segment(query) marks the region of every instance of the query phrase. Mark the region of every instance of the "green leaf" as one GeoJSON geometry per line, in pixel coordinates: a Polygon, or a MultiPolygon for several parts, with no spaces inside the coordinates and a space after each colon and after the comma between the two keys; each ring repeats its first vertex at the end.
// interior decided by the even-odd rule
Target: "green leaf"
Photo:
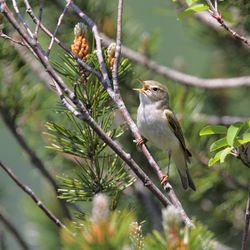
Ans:
{"type": "Polygon", "coordinates": [[[216,150],[226,146],[228,145],[226,137],[222,138],[212,143],[210,147],[210,152],[212,152],[216,150]]]}
{"type": "Polygon", "coordinates": [[[194,5],[186,9],[179,15],[179,19],[181,19],[189,15],[191,15],[198,12],[205,10],[207,10],[210,8],[205,4],[196,4],[198,5],[194,5]]]}
{"type": "Polygon", "coordinates": [[[227,133],[227,141],[230,146],[234,146],[234,142],[236,138],[243,126],[243,123],[242,122],[238,122],[233,124],[228,128],[227,133]]]}
{"type": "Polygon", "coordinates": [[[242,138],[236,141],[238,142],[242,145],[243,144],[249,143],[250,141],[250,133],[244,133],[242,136],[242,138]]]}
{"type": "Polygon", "coordinates": [[[228,129],[224,126],[218,125],[209,125],[205,127],[200,131],[199,135],[201,136],[215,134],[226,134],[227,130],[228,129]]]}
{"type": "Polygon", "coordinates": [[[225,159],[227,156],[227,155],[231,153],[232,147],[229,147],[225,148],[223,151],[222,149],[222,153],[220,155],[220,163],[224,163],[225,159]]]}
{"type": "Polygon", "coordinates": [[[223,151],[222,149],[221,151],[217,152],[214,157],[210,158],[208,164],[209,167],[213,165],[220,160],[220,157],[223,151]]]}

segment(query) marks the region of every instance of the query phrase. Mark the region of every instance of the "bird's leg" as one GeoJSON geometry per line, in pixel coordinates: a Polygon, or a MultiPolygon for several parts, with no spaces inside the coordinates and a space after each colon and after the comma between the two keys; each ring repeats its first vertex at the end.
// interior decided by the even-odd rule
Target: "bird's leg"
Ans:
{"type": "Polygon", "coordinates": [[[167,175],[169,176],[170,169],[171,159],[171,150],[168,150],[168,158],[167,171],[167,175]]]}
{"type": "Polygon", "coordinates": [[[165,186],[168,182],[170,169],[171,155],[171,151],[169,150],[167,151],[168,157],[167,172],[167,174],[162,176],[161,179],[161,185],[165,186]]]}
{"type": "Polygon", "coordinates": [[[135,140],[132,141],[137,144],[136,145],[136,146],[139,151],[141,151],[141,146],[147,142],[147,139],[141,136],[139,139],[135,140]]]}

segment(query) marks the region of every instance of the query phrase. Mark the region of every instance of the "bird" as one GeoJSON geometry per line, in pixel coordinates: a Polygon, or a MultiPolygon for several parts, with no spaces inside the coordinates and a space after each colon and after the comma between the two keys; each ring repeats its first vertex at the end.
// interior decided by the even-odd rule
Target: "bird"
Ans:
{"type": "Polygon", "coordinates": [[[167,87],[156,81],[152,80],[139,80],[143,87],[133,89],[139,92],[140,103],[137,112],[137,124],[139,131],[143,139],[138,141],[138,145],[148,141],[158,148],[165,151],[169,156],[169,165],[170,163],[170,158],[172,158],[179,173],[182,185],[185,190],[189,187],[195,191],[196,188],[188,169],[188,164],[192,155],[186,146],[182,130],[178,121],[174,113],[169,106],[169,96],[167,87]]]}

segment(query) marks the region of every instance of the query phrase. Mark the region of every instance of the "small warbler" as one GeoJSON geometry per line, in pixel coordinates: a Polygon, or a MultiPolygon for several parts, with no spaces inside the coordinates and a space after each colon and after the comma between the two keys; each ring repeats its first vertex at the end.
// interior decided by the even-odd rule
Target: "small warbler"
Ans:
{"type": "MultiPolygon", "coordinates": [[[[187,163],[190,162],[191,153],[186,147],[184,137],[179,123],[175,115],[169,106],[169,96],[167,88],[158,82],[151,80],[144,81],[140,80],[143,86],[139,89],[133,89],[139,91],[140,104],[137,113],[137,125],[142,136],[157,147],[167,152],[172,157],[174,161],[181,179],[182,185],[184,189],[191,188],[196,191],[195,185],[189,173],[187,163]]],[[[142,140],[139,144],[144,142],[142,140]]]]}

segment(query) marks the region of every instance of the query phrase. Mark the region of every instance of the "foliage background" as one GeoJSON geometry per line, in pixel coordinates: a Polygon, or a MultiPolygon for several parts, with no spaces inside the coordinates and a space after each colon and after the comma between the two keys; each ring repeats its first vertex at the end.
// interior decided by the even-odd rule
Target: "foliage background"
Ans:
{"type": "MultiPolygon", "coordinates": [[[[124,4],[124,26],[123,45],[145,53],[155,60],[163,64],[197,76],[208,77],[230,77],[250,74],[249,63],[249,50],[245,49],[237,42],[225,36],[223,31],[215,32],[191,17],[181,20],[177,20],[178,15],[176,11],[179,7],[170,1],[157,0],[157,1],[127,0],[124,4]]],[[[237,186],[237,182],[247,185],[249,181],[249,170],[238,161],[233,159],[219,166],[209,169],[193,158],[191,170],[197,186],[198,192],[183,191],[172,167],[171,172],[171,178],[178,196],[182,202],[189,215],[195,217],[213,231],[220,242],[239,249],[242,232],[247,191],[237,186]],[[237,180],[236,184],[228,179],[228,175],[232,176],[237,180]]],[[[136,110],[138,103],[138,97],[131,89],[138,85],[136,78],[158,80],[167,84],[171,95],[171,106],[180,115],[183,129],[192,152],[196,155],[200,153],[209,158],[209,146],[213,138],[200,138],[198,132],[207,122],[194,121],[195,115],[200,112],[210,115],[220,116],[224,115],[249,117],[249,88],[245,87],[230,89],[207,90],[182,86],[177,83],[162,78],[140,66],[134,65],[134,75],[122,87],[122,94],[134,118],[136,117],[136,110]]],[[[62,122],[63,118],[59,113],[54,113],[59,101],[39,82],[39,79],[22,63],[13,49],[6,41],[0,40],[0,59],[5,71],[10,68],[10,64],[14,62],[13,76],[16,82],[16,101],[23,102],[24,108],[18,120],[28,142],[44,160],[48,168],[55,176],[65,171],[70,171],[70,162],[61,156],[52,152],[44,147],[49,144],[47,136],[42,134],[45,130],[45,122],[50,121],[57,121],[62,122]],[[25,97],[28,88],[30,96],[25,97]]],[[[24,234],[34,249],[57,249],[59,237],[55,227],[17,187],[0,171],[0,202],[17,226],[24,234]]],[[[37,170],[33,168],[1,120],[0,127],[0,159],[11,167],[59,217],[61,213],[50,186],[41,177],[37,170]]],[[[97,23],[99,28],[112,38],[115,34],[116,1],[99,1],[89,0],[79,4],[97,23]]],[[[249,4],[244,1],[225,1],[220,3],[224,17],[235,24],[243,27],[250,33],[249,4]],[[239,18],[234,14],[236,9],[240,11],[239,18]]],[[[119,206],[135,210],[140,221],[146,220],[143,229],[145,233],[149,232],[153,226],[148,219],[150,215],[143,212],[141,201],[133,195],[133,191],[129,190],[121,198],[119,206]]],[[[53,28],[61,5],[60,1],[45,1],[45,12],[49,10],[50,15],[46,16],[45,23],[49,27],[53,28]]],[[[66,18],[64,23],[59,33],[63,41],[69,45],[73,40],[73,28],[78,19],[66,18]]],[[[135,159],[143,163],[146,172],[150,172],[142,155],[137,151],[128,132],[120,140],[128,151],[132,152],[135,159]]],[[[166,166],[165,155],[151,146],[152,151],[161,166],[166,166]]],[[[18,249],[11,235],[6,232],[6,243],[10,249],[18,249]]],[[[80,204],[87,213],[90,208],[90,204],[80,204]]],[[[59,56],[54,49],[52,59],[57,60],[59,56]]],[[[4,86],[1,86],[1,99],[4,92],[4,86]]],[[[2,84],[4,75],[1,71],[0,78],[2,84]]],[[[44,44],[48,44],[48,40],[44,39],[44,44]]]]}

